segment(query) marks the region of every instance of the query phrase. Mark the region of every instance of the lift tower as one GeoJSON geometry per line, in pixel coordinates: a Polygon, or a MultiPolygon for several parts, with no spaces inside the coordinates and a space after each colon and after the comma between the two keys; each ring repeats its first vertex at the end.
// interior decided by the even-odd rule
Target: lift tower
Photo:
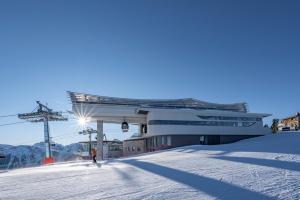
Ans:
{"type": "Polygon", "coordinates": [[[92,134],[96,134],[97,132],[98,131],[91,128],[86,128],[88,129],[79,132],[79,134],[85,135],[89,135],[89,155],[90,159],[92,156],[92,152],[91,154],[92,150],[92,141],[91,136],[92,134]]]}
{"type": "Polygon", "coordinates": [[[49,121],[67,121],[67,118],[64,117],[61,112],[56,112],[44,105],[38,101],[35,101],[38,105],[34,111],[30,113],[18,114],[18,118],[32,122],[44,122],[44,138],[46,151],[46,155],[43,161],[43,164],[49,164],[54,162],[51,152],[50,136],[49,129],[49,121]]]}

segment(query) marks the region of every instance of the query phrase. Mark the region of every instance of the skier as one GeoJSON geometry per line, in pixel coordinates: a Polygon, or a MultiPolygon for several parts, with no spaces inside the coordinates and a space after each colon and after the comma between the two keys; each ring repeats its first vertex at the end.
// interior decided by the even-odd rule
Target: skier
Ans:
{"type": "Polygon", "coordinates": [[[96,163],[97,163],[96,158],[96,149],[94,147],[92,150],[92,154],[93,162],[96,163]]]}

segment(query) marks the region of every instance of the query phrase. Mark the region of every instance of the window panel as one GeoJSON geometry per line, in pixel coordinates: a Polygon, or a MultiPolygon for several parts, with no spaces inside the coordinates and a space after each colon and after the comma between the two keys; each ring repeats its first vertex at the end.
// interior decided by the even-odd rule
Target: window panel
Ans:
{"type": "Polygon", "coordinates": [[[199,115],[197,116],[201,119],[208,120],[220,120],[235,121],[262,121],[262,118],[250,117],[236,117],[220,116],[199,116],[199,115]]]}
{"type": "MultiPolygon", "coordinates": [[[[257,122],[236,122],[218,121],[193,121],[175,120],[151,120],[147,123],[150,125],[183,125],[202,126],[223,126],[242,127],[248,127],[253,125],[257,122]]],[[[154,140],[157,139],[159,138],[155,138],[154,140]]]]}

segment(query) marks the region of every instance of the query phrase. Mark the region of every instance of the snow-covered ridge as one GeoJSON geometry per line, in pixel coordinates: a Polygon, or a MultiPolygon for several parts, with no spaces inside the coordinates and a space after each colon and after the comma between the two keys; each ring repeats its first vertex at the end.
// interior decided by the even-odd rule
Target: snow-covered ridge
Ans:
{"type": "MultiPolygon", "coordinates": [[[[0,169],[8,169],[24,167],[36,166],[41,165],[41,162],[45,155],[45,150],[44,143],[40,142],[35,144],[31,146],[29,145],[22,145],[16,146],[0,144],[0,151],[6,158],[0,160],[0,169]]],[[[64,146],[60,144],[56,144],[52,148],[52,152],[54,157],[56,161],[64,161],[73,160],[79,157],[77,152],[82,149],[80,144],[75,143],[70,145],[64,146]]]]}
{"type": "Polygon", "coordinates": [[[11,170],[0,174],[0,199],[79,199],[164,199],[220,199],[225,200],[240,199],[244,200],[263,199],[300,199],[300,150],[299,146],[300,136],[299,132],[264,136],[226,145],[204,146],[198,145],[184,147],[120,159],[116,159],[105,163],[100,167],[87,161],[69,162],[39,167],[11,170]]]}

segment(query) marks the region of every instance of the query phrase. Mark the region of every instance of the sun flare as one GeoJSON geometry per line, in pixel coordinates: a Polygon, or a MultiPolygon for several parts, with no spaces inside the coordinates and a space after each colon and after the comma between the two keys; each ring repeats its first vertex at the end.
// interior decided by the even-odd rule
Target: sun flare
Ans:
{"type": "Polygon", "coordinates": [[[87,117],[79,117],[78,119],[78,123],[82,126],[83,126],[87,125],[88,121],[89,121],[87,117]]]}

